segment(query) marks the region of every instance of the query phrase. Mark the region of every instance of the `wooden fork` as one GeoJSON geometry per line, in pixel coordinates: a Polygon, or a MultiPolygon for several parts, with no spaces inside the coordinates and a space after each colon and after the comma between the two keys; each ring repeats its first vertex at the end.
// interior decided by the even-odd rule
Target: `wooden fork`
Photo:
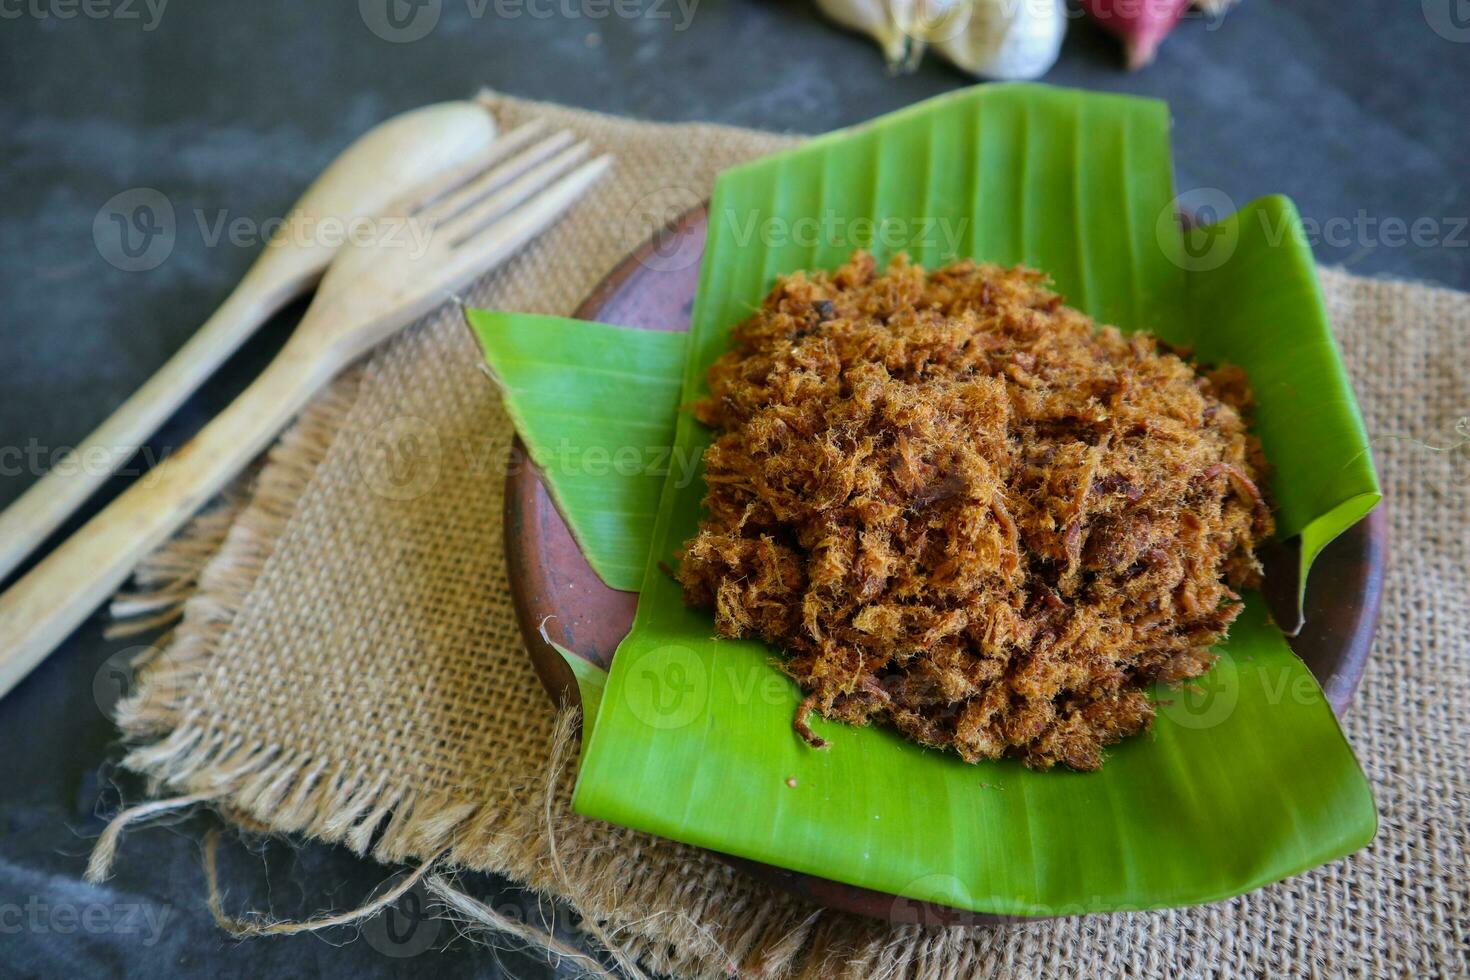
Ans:
{"type": "Polygon", "coordinates": [[[327,382],[370,349],[429,312],[547,228],[608,169],[610,156],[587,160],[590,148],[565,131],[548,136],[534,123],[504,135],[479,158],[413,190],[378,221],[369,242],[349,244],[335,257],[297,328],[269,367],[226,409],[181,448],[130,487],[0,597],[0,696],[4,695],[95,609],[122,585],[137,563],[171,536],[269,444],[327,382]]]}

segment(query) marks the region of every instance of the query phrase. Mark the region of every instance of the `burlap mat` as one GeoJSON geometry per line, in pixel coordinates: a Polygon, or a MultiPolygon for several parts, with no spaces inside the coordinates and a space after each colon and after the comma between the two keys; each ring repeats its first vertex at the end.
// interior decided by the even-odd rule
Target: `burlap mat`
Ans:
{"type": "MultiPolygon", "coordinates": [[[[120,717],[125,733],[140,740],[127,765],[265,828],[343,843],[388,863],[425,858],[446,849],[457,864],[499,872],[576,905],[654,971],[709,976],[920,977],[990,974],[1064,975],[1467,974],[1467,745],[1470,741],[1470,580],[1470,448],[1455,450],[1457,420],[1470,413],[1470,296],[1323,271],[1331,313],[1374,440],[1393,524],[1392,569],[1377,646],[1345,728],[1373,783],[1383,822],[1374,844],[1354,857],[1222,905],[1162,913],[1100,916],[999,929],[894,928],[816,909],[758,885],[698,850],[578,818],[566,809],[566,778],[542,807],[555,717],[525,657],[508,599],[501,530],[503,466],[512,432],[455,311],[448,311],[383,348],[326,394],[280,442],[247,493],[201,520],[141,571],[146,597],[119,605],[125,615],[157,613],[188,595],[183,620],[120,717]]],[[[787,138],[701,125],[657,126],[488,96],[506,126],[536,115],[577,130],[618,157],[616,171],[559,226],[472,292],[472,303],[564,315],[648,232],[647,216],[703,198],[720,169],[787,144],[787,138]]]]}

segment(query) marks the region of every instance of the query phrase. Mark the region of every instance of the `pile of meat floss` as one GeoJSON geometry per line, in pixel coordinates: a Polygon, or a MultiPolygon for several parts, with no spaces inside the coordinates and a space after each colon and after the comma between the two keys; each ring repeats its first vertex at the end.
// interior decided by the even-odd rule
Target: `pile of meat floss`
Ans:
{"type": "Polygon", "coordinates": [[[929,272],[899,256],[883,271],[860,252],[835,273],[795,274],[780,280],[756,313],[733,328],[733,347],[708,370],[709,395],[693,407],[698,419],[716,431],[706,455],[707,517],[681,551],[678,577],[689,603],[712,609],[719,636],[760,638],[781,652],[780,665],[807,693],[794,725],[810,743],[825,745],[807,723],[811,711],[854,725],[881,723],[926,746],[952,750],[969,762],[1015,755],[1034,768],[1098,769],[1106,746],[1148,728],[1154,715],[1147,688],[1199,677],[1242,606],[1238,590],[1259,584],[1255,547],[1274,530],[1270,509],[1259,488],[1265,468],[1259,445],[1247,431],[1251,392],[1238,368],[1202,368],[1146,333],[1126,336],[1065,305],[1038,271],[962,262],[929,272]]]}

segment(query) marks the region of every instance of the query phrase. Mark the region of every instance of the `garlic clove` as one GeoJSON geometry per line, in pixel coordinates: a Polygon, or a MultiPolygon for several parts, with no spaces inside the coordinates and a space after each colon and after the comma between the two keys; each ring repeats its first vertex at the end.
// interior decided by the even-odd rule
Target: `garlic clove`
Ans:
{"type": "Polygon", "coordinates": [[[1064,0],[971,0],[966,26],[948,38],[931,41],[933,47],[958,66],[978,76],[998,80],[1030,80],[1043,76],[1057,61],[1066,30],[1067,20],[1064,0]]]}

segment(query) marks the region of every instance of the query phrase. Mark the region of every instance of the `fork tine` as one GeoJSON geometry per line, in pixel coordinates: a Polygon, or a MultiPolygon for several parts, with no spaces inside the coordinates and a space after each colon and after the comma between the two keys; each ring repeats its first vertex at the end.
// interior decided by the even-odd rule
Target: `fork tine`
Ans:
{"type": "Polygon", "coordinates": [[[546,130],[547,124],[539,119],[528,122],[493,140],[484,152],[470,160],[412,188],[397,201],[397,213],[413,216],[464,186],[491,167],[521,149],[546,130]]]}
{"type": "Polygon", "coordinates": [[[590,145],[584,141],[564,149],[530,169],[451,219],[441,223],[439,229],[450,236],[450,248],[455,247],[546,188],[589,154],[590,145]]]}
{"type": "Polygon", "coordinates": [[[503,215],[475,226],[451,244],[447,259],[453,275],[467,281],[509,257],[551,225],[608,170],[614,158],[609,153],[583,164],[542,189],[524,197],[503,215]]]}
{"type": "Polygon", "coordinates": [[[433,227],[449,223],[459,215],[471,209],[570,144],[575,138],[570,131],[563,130],[537,142],[495,165],[427,207],[415,217],[433,227]]]}

